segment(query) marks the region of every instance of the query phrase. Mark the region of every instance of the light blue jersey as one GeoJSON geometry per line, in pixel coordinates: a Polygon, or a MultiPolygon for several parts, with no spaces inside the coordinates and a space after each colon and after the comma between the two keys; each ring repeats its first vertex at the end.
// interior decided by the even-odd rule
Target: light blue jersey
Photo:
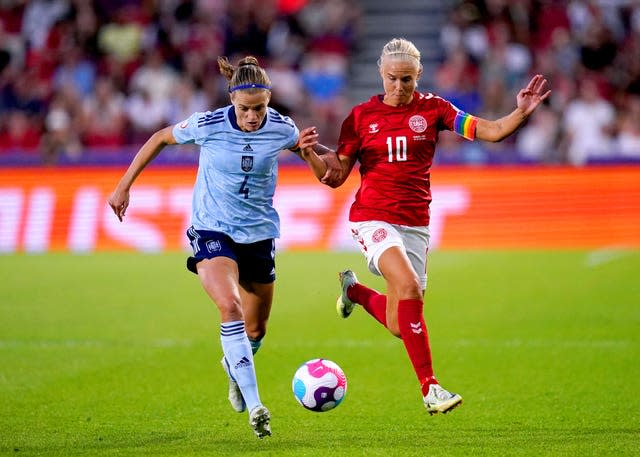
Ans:
{"type": "Polygon", "coordinates": [[[195,229],[223,232],[238,243],[251,243],[267,239],[279,237],[279,217],[273,205],[273,199],[277,178],[278,155],[281,150],[295,147],[299,137],[299,130],[291,119],[268,107],[262,126],[254,132],[244,132],[237,126],[233,104],[210,112],[197,112],[181,123],[174,126],[173,134],[178,144],[193,143],[201,145],[198,171],[193,194],[191,223],[195,229]]]}

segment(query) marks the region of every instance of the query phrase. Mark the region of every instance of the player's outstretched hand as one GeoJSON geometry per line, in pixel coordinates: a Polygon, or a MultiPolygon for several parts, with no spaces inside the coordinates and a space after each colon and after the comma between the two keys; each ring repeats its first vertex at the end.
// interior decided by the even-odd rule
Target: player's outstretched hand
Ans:
{"type": "Polygon", "coordinates": [[[312,126],[313,127],[308,127],[300,131],[298,145],[301,151],[303,159],[306,155],[305,148],[311,148],[317,144],[319,135],[316,128],[312,126]]]}
{"type": "Polygon", "coordinates": [[[541,75],[535,75],[528,84],[526,88],[520,90],[517,96],[517,107],[522,110],[522,111],[525,116],[529,116],[538,106],[541,103],[551,94],[551,90],[545,90],[548,81],[541,75]]]}
{"type": "Polygon", "coordinates": [[[129,190],[124,190],[116,189],[113,193],[108,200],[108,203],[118,218],[121,223],[129,204],[129,190]]]}

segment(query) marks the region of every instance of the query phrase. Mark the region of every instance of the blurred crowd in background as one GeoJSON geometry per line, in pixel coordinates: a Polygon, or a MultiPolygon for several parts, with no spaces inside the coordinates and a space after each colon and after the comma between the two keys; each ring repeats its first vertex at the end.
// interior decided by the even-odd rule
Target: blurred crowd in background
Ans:
{"type": "MultiPolygon", "coordinates": [[[[226,55],[234,63],[245,55],[255,55],[267,70],[274,87],[271,105],[303,126],[318,125],[325,143],[334,146],[342,120],[349,111],[349,57],[358,51],[363,1],[333,0],[0,0],[0,156],[19,161],[48,164],[82,162],[88,156],[127,160],[156,129],[181,121],[195,111],[204,111],[228,104],[227,83],[218,71],[216,57],[226,55]]],[[[516,92],[535,72],[547,76],[554,95],[513,138],[496,145],[462,142],[449,135],[441,138],[444,161],[460,163],[480,162],[487,152],[501,154],[507,162],[564,163],[577,165],[608,160],[640,160],[640,1],[581,1],[488,0],[453,2],[449,18],[440,31],[441,58],[426,90],[447,98],[463,110],[494,120],[514,109],[516,92]]],[[[173,160],[196,156],[192,150],[175,149],[173,160]]]]}
{"type": "Polygon", "coordinates": [[[459,1],[451,11],[447,24],[442,28],[440,40],[445,58],[436,73],[434,91],[466,111],[491,119],[496,119],[514,109],[514,95],[536,73],[545,75],[553,92],[548,103],[541,107],[519,132],[505,142],[494,145],[483,144],[481,151],[473,142],[452,150],[458,160],[472,162],[487,149],[502,150],[515,159],[537,163],[567,163],[575,165],[616,161],[636,161],[640,159],[640,0],[592,0],[588,1],[516,0],[459,1]]]}
{"type": "MultiPolygon", "coordinates": [[[[120,154],[130,158],[130,149],[136,149],[157,129],[182,121],[194,112],[214,109],[229,103],[227,82],[218,72],[217,57],[226,55],[234,65],[244,55],[254,55],[267,70],[274,86],[271,105],[285,114],[292,114],[299,125],[308,125],[311,118],[321,126],[340,124],[343,111],[335,109],[346,91],[348,55],[353,51],[357,13],[346,0],[92,0],[0,0],[0,154],[35,158],[45,163],[82,161],[87,153],[109,157],[120,154]]],[[[193,157],[193,147],[188,153],[178,148],[175,154],[193,157]]]]}

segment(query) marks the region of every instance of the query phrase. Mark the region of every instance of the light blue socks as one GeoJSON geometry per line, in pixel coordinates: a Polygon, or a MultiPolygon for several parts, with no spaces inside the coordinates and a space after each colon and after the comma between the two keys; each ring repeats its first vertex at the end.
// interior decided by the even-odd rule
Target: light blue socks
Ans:
{"type": "MultiPolygon", "coordinates": [[[[245,331],[244,321],[234,321],[230,322],[221,323],[221,343],[224,355],[226,359],[232,376],[237,383],[241,391],[249,412],[261,403],[258,392],[257,382],[254,365],[252,345],[245,331]]],[[[258,348],[260,345],[260,341],[256,341],[258,348]]]]}

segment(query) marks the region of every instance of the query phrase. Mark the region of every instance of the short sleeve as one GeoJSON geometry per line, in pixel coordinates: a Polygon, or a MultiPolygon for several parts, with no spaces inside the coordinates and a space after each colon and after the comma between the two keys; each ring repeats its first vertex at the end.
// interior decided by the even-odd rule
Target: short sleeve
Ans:
{"type": "Polygon", "coordinates": [[[200,113],[196,112],[184,121],[174,125],[173,130],[173,134],[175,139],[178,144],[186,144],[197,143],[198,135],[198,127],[199,123],[198,120],[207,113],[200,113]]]}
{"type": "Polygon", "coordinates": [[[291,118],[287,116],[282,116],[283,120],[292,127],[292,130],[289,137],[288,145],[283,149],[293,149],[297,148],[299,140],[299,129],[291,118]]]}
{"type": "Polygon", "coordinates": [[[359,150],[360,144],[360,140],[357,133],[355,115],[353,109],[348,117],[343,121],[339,138],[337,153],[338,155],[353,156],[359,150]]]}

